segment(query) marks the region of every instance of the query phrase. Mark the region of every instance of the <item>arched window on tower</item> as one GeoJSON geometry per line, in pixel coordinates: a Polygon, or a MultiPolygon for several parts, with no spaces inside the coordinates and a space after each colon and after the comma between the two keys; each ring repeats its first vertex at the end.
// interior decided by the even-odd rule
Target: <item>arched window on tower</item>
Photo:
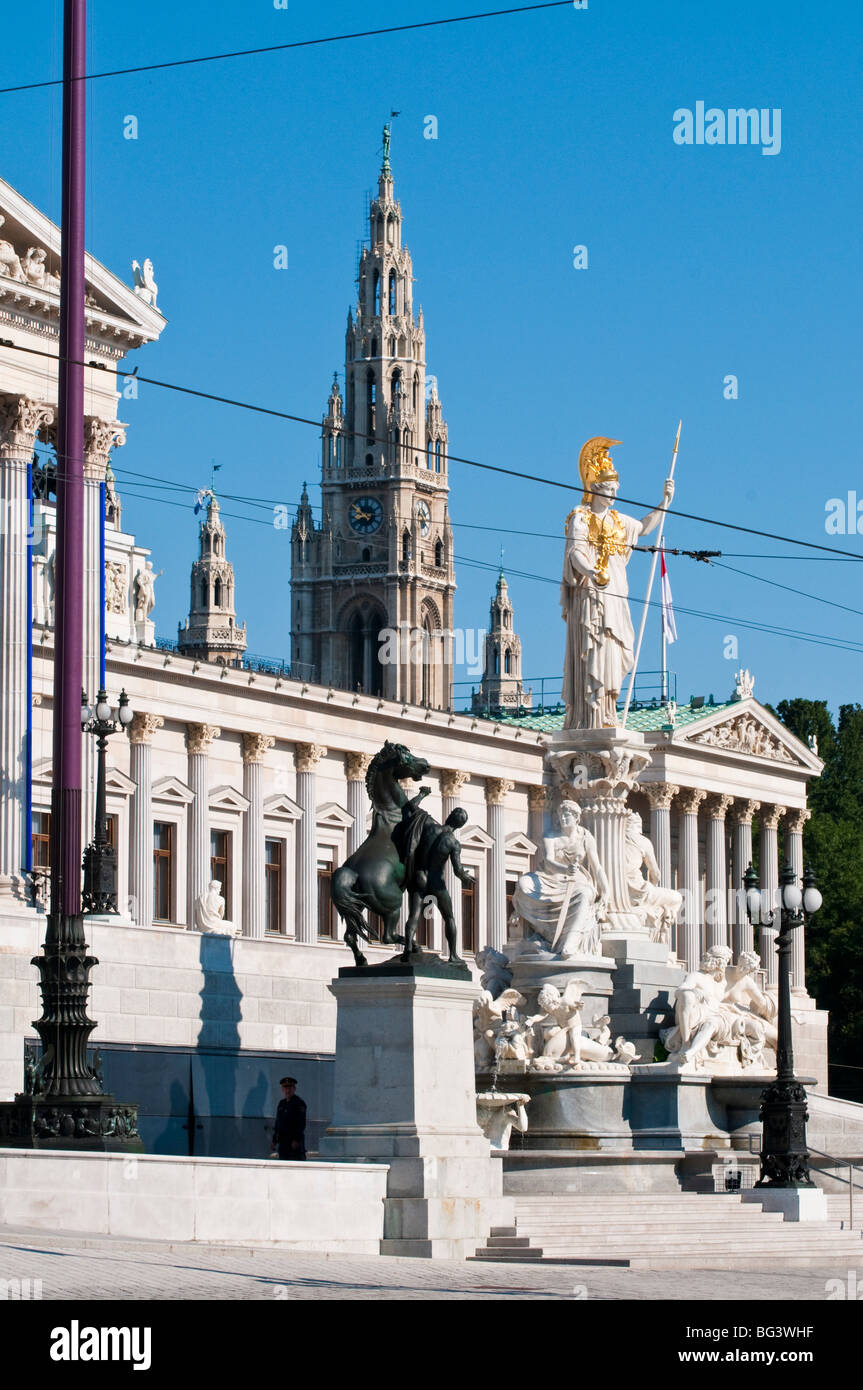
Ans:
{"type": "Polygon", "coordinates": [[[392,395],[394,404],[401,394],[402,386],[401,372],[398,367],[393,371],[392,378],[392,395]]]}
{"type": "Polygon", "coordinates": [[[421,703],[426,706],[430,706],[432,702],[433,684],[433,625],[430,617],[427,613],[423,621],[422,644],[422,660],[421,703]]]}
{"type": "Polygon", "coordinates": [[[444,562],[443,543],[439,538],[435,543],[434,556],[434,562],[436,567],[441,568],[444,562]]]}
{"type": "Polygon", "coordinates": [[[374,441],[376,426],[376,384],[373,371],[369,371],[367,375],[367,434],[369,442],[374,441]]]}
{"type": "Polygon", "coordinates": [[[202,579],[200,587],[201,594],[200,601],[201,608],[206,608],[208,603],[208,583],[206,579],[202,579]]]}
{"type": "Polygon", "coordinates": [[[415,373],[412,379],[411,387],[412,405],[414,412],[416,413],[418,409],[418,392],[419,374],[415,373]]]}
{"type": "Polygon", "coordinates": [[[387,220],[387,239],[389,244],[393,245],[395,238],[394,218],[390,215],[387,220]]]}
{"type": "Polygon", "coordinates": [[[335,464],[337,468],[341,468],[342,464],[342,436],[338,435],[335,440],[335,464]]]}
{"type": "Polygon", "coordinates": [[[403,532],[402,541],[402,560],[404,564],[408,564],[410,560],[411,540],[409,531],[407,529],[403,532]]]}
{"type": "Polygon", "coordinates": [[[367,453],[365,457],[365,464],[366,468],[371,469],[373,466],[373,456],[371,453],[367,453]]]}
{"type": "Polygon", "coordinates": [[[508,648],[505,653],[504,666],[505,674],[511,674],[511,654],[508,648]]]}
{"type": "Polygon", "coordinates": [[[222,605],[222,580],[217,576],[214,582],[214,606],[219,609],[222,605]]]}
{"type": "Polygon", "coordinates": [[[370,356],[372,358],[376,358],[378,355],[378,345],[377,340],[374,336],[371,341],[370,356]]]}
{"type": "Polygon", "coordinates": [[[376,228],[376,243],[383,243],[384,231],[384,226],[382,214],[378,214],[376,228]]]}
{"type": "Polygon", "coordinates": [[[430,439],[427,446],[427,467],[430,471],[433,467],[434,453],[434,441],[430,439]]]}
{"type": "Polygon", "coordinates": [[[372,286],[372,313],[376,315],[380,315],[380,299],[381,295],[380,276],[379,272],[376,268],[373,273],[372,286]]]}
{"type": "Polygon", "coordinates": [[[362,551],[362,560],[365,564],[371,560],[371,551],[369,547],[364,547],[362,551]]]}
{"type": "Polygon", "coordinates": [[[494,673],[496,676],[500,674],[500,652],[498,647],[495,647],[494,652],[494,673]]]}
{"type": "Polygon", "coordinates": [[[435,472],[441,473],[442,444],[440,439],[438,439],[435,444],[435,472]]]}
{"type": "Polygon", "coordinates": [[[388,297],[388,311],[390,315],[396,315],[396,276],[394,271],[391,271],[389,276],[388,297]]]}

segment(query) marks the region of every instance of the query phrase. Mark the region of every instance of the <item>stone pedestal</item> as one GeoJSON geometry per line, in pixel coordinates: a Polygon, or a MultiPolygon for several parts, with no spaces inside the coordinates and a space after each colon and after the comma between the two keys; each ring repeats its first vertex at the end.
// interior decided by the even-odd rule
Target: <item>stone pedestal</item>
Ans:
{"type": "Polygon", "coordinates": [[[744,1203],[757,1203],[766,1212],[780,1212],[785,1222],[828,1221],[829,1215],[826,1194],[821,1188],[774,1188],[757,1186],[740,1194],[744,1203]]]}
{"type": "Polygon", "coordinates": [[[603,940],[649,935],[649,929],[642,916],[633,909],[625,876],[624,840],[628,813],[627,798],[650,759],[642,735],[618,728],[557,731],[552,735],[545,760],[561,797],[580,804],[584,824],[596,840],[598,855],[608,879],[609,889],[608,923],[603,932],[603,940]]]}
{"type": "Polygon", "coordinates": [[[473,1057],[472,1007],[477,990],[467,971],[446,966],[432,957],[415,964],[343,969],[330,987],[338,1003],[333,1119],[319,1146],[320,1159],[385,1161],[389,1166],[381,1254],[464,1259],[486,1240],[492,1225],[513,1225],[512,1201],[503,1198],[501,1166],[491,1159],[489,1143],[477,1125],[473,1057]]]}
{"type": "MultiPolygon", "coordinates": [[[[538,1013],[537,994],[544,985],[552,984],[563,994],[570,981],[583,981],[587,986],[582,995],[584,1006],[582,1014],[582,1029],[591,1028],[601,1016],[612,1013],[612,999],[614,992],[615,961],[605,956],[576,956],[560,959],[541,949],[534,953],[514,954],[509,958],[513,985],[528,1001],[520,1012],[529,1016],[538,1013]]],[[[504,948],[507,953],[521,943],[507,943],[504,948]]]]}
{"type": "Polygon", "coordinates": [[[637,1046],[639,1062],[652,1063],[660,1027],[673,1023],[673,1011],[676,992],[686,973],[682,965],[671,964],[668,945],[651,941],[643,936],[604,941],[604,950],[616,963],[613,996],[607,1012],[611,1015],[612,1037],[621,1035],[637,1046]]]}
{"type": "Polygon", "coordinates": [[[135,631],[136,639],[139,645],[152,648],[155,644],[155,623],[149,620],[135,620],[135,631]]]}

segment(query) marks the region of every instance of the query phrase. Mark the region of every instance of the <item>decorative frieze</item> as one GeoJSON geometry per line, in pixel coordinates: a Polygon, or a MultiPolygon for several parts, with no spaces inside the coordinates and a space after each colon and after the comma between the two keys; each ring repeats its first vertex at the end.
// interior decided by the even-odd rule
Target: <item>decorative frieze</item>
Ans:
{"type": "Polygon", "coordinates": [[[687,742],[734,752],[741,752],[768,759],[794,763],[796,760],[786,746],[767,729],[765,725],[751,715],[743,714],[731,720],[714,726],[690,737],[687,742]]]}

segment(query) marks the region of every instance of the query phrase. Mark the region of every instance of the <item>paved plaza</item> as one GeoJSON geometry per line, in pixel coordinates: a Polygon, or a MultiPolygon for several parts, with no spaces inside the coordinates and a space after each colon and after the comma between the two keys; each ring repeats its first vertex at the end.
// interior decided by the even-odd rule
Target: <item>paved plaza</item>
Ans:
{"type": "Polygon", "coordinates": [[[72,1236],[58,1237],[38,1231],[0,1231],[0,1279],[40,1281],[42,1300],[66,1299],[177,1300],[424,1300],[654,1300],[707,1301],[728,1299],[730,1287],[739,1303],[824,1299],[827,1279],[846,1278],[848,1271],[834,1268],[775,1271],[631,1271],[617,1267],[548,1264],[541,1267],[314,1254],[268,1249],[241,1249],[151,1241],[133,1242],[72,1236]]]}

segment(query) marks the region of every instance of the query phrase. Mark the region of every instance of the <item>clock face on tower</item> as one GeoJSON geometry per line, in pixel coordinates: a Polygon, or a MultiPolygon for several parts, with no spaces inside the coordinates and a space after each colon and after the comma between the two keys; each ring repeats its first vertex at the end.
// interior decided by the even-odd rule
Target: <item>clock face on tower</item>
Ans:
{"type": "Polygon", "coordinates": [[[383,509],[381,503],[377,498],[369,497],[360,497],[350,503],[348,511],[349,521],[352,528],[360,534],[367,535],[377,531],[381,524],[383,517],[383,509]]]}
{"type": "Polygon", "coordinates": [[[429,505],[424,500],[420,500],[417,505],[416,512],[421,534],[424,538],[430,530],[431,520],[429,505]]]}

